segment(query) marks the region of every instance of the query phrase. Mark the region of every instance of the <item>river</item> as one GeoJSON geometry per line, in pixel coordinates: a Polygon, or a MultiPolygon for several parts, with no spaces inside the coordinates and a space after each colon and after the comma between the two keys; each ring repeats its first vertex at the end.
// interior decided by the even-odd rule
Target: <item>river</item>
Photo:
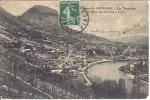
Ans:
{"type": "MultiPolygon", "coordinates": [[[[118,81],[121,78],[125,79],[126,88],[129,93],[130,93],[133,86],[133,84],[132,79],[128,78],[127,76],[122,74],[119,70],[119,67],[128,64],[126,63],[131,63],[134,61],[122,61],[120,62],[106,62],[94,65],[93,66],[88,68],[87,73],[88,78],[92,81],[99,82],[102,80],[108,79],[109,80],[114,80],[118,81]]],[[[146,93],[148,93],[148,86],[142,85],[140,85],[141,90],[146,93]]]]}

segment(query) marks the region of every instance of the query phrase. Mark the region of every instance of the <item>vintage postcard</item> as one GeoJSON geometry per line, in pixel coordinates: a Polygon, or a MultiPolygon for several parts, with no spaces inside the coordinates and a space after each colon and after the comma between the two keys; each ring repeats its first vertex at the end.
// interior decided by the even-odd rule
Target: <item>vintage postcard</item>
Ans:
{"type": "Polygon", "coordinates": [[[148,18],[149,6],[147,0],[0,0],[0,99],[136,99],[147,98],[149,93],[149,61],[149,46],[149,22],[148,18]]]}

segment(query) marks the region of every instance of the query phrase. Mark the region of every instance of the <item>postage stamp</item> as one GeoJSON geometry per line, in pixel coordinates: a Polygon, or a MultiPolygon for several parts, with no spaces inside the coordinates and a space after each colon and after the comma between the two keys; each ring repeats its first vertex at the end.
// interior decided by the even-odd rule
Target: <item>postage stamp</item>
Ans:
{"type": "Polygon", "coordinates": [[[79,14],[80,13],[79,8],[79,0],[60,0],[59,5],[59,21],[60,25],[79,25],[80,21],[79,14]]]}
{"type": "Polygon", "coordinates": [[[77,33],[81,33],[85,30],[89,23],[89,15],[87,9],[83,7],[80,7],[80,15],[79,19],[80,17],[79,25],[61,25],[61,28],[65,31],[69,33],[74,33],[72,34],[77,33]]]}

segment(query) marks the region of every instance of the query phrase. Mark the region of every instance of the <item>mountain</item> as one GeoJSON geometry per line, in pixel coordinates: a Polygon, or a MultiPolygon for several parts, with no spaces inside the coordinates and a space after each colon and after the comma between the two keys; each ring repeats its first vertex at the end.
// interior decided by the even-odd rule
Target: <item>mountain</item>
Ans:
{"type": "Polygon", "coordinates": [[[37,5],[33,7],[28,10],[22,15],[18,17],[19,20],[29,26],[33,28],[31,29],[35,29],[41,32],[42,33],[48,34],[54,37],[55,36],[60,38],[62,37],[64,39],[70,40],[70,42],[73,41],[79,41],[83,40],[87,42],[88,40],[89,44],[91,41],[91,43],[95,41],[99,42],[108,43],[112,43],[106,39],[100,37],[94,36],[96,35],[84,34],[79,34],[81,33],[74,34],[68,33],[62,29],[59,25],[58,18],[58,12],[50,8],[43,6],[42,6],[37,5]]]}
{"type": "MultiPolygon", "coordinates": [[[[32,59],[27,62],[37,64],[40,66],[49,63],[45,60],[45,56],[40,56],[43,55],[49,55],[48,57],[52,57],[51,59],[58,60],[53,58],[57,57],[51,54],[50,56],[48,52],[51,52],[51,50],[57,52],[60,50],[64,50],[64,49],[68,48],[68,45],[72,47],[76,50],[75,51],[74,55],[76,55],[76,53],[80,53],[82,52],[82,48],[91,49],[102,45],[106,47],[107,49],[107,44],[113,44],[112,42],[106,39],[89,34],[83,33],[77,33],[75,34],[69,33],[65,31],[59,26],[58,21],[58,17],[57,12],[49,8],[42,6],[34,6],[25,12],[22,16],[16,17],[11,15],[1,8],[0,11],[0,43],[2,47],[6,48],[6,50],[10,51],[14,51],[23,57],[25,56],[21,55],[25,52],[26,52],[26,48],[33,50],[34,49],[36,53],[36,55],[32,55],[34,59],[32,59]],[[44,52],[44,54],[42,53],[40,52],[44,52]],[[42,63],[38,63],[41,62],[43,62],[42,63]],[[46,61],[44,62],[41,61],[46,61]]],[[[57,64],[51,65],[50,63],[51,67],[55,68],[57,64]]],[[[60,55],[59,55],[56,53],[57,56],[62,56],[60,55]]],[[[30,60],[30,55],[29,58],[30,60]]]]}
{"type": "MultiPolygon", "coordinates": [[[[73,52],[72,53],[70,58],[74,60],[76,60],[76,56],[86,56],[83,52],[84,49],[89,55],[93,55],[93,50],[98,50],[94,48],[104,48],[108,49],[108,45],[106,44],[112,44],[112,42],[111,42],[106,39],[102,38],[92,35],[84,33],[80,33],[74,34],[65,32],[59,25],[58,22],[58,17],[57,13],[53,10],[49,8],[41,6],[33,6],[35,7],[31,8],[25,12],[22,16],[17,17],[13,16],[2,9],[0,9],[0,45],[0,50],[3,51],[3,50],[11,52],[11,54],[14,54],[13,58],[17,57],[15,56],[19,56],[24,59],[25,59],[26,63],[35,67],[42,68],[46,66],[53,69],[60,68],[66,65],[60,66],[61,67],[57,66],[62,64],[61,63],[65,62],[67,56],[68,58],[68,50],[73,52]]],[[[82,57],[81,60],[79,58],[78,60],[83,61],[82,57]]],[[[72,63],[67,63],[71,65],[72,67],[72,63]]]]}
{"type": "Polygon", "coordinates": [[[0,40],[1,44],[3,40],[4,42],[5,40],[5,42],[10,40],[16,37],[17,37],[17,33],[22,32],[18,30],[22,30],[22,26],[23,26],[15,17],[8,13],[0,7],[0,38],[1,42],[0,40]]]}
{"type": "Polygon", "coordinates": [[[25,12],[22,16],[18,17],[20,21],[24,22],[26,25],[30,26],[35,29],[42,30],[44,29],[45,31],[50,32],[58,32],[60,31],[56,29],[59,27],[55,24],[58,23],[57,16],[57,12],[55,10],[42,6],[35,6],[31,8],[25,12]]]}
{"type": "Polygon", "coordinates": [[[16,36],[17,37],[22,35],[26,35],[25,34],[30,36],[33,37],[40,37],[40,33],[36,31],[33,29],[32,29],[28,26],[17,19],[17,17],[13,16],[0,7],[0,25],[1,29],[2,29],[16,36]]]}

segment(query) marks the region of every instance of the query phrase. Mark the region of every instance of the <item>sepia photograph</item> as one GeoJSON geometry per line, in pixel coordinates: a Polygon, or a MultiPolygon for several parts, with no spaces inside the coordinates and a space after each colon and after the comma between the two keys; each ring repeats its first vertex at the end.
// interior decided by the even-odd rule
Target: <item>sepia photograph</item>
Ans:
{"type": "Polygon", "coordinates": [[[0,99],[146,99],[149,94],[149,7],[148,0],[81,0],[0,0],[0,99]]]}

